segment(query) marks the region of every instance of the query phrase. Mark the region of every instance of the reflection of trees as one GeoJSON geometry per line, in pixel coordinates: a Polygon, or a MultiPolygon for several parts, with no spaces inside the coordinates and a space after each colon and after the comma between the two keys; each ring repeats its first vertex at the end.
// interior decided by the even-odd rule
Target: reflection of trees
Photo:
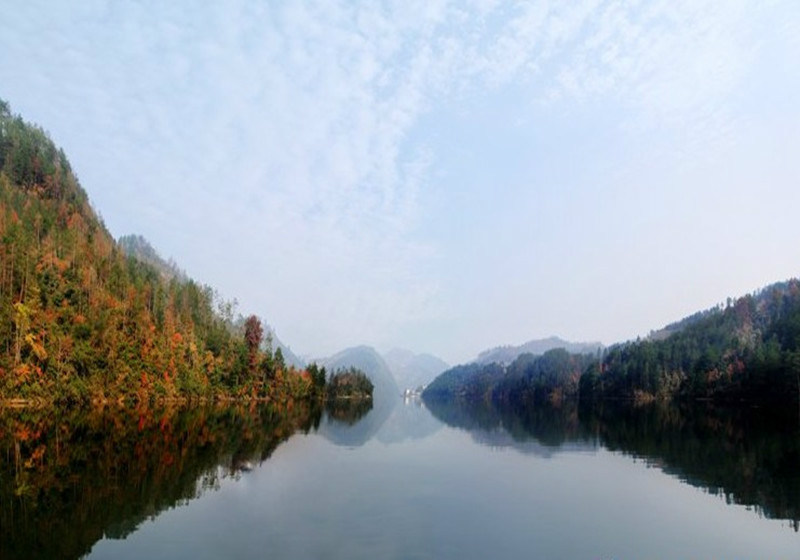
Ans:
{"type": "Polygon", "coordinates": [[[695,486],[703,487],[712,493],[724,495],[726,501],[754,507],[765,516],[791,520],[796,531],[800,524],[800,479],[797,474],[800,463],[800,433],[796,412],[782,407],[769,408],[653,405],[639,408],[607,405],[601,408],[583,412],[581,416],[598,434],[606,447],[639,456],[659,465],[663,470],[695,486]]]}
{"type": "Polygon", "coordinates": [[[325,402],[325,410],[330,418],[336,421],[351,425],[356,423],[372,409],[372,399],[360,399],[332,399],[325,402]]]}
{"type": "Polygon", "coordinates": [[[89,552],[93,544],[105,534],[113,538],[121,538],[134,531],[142,521],[176,504],[198,497],[205,490],[217,487],[221,478],[237,474],[252,464],[266,460],[278,445],[300,429],[308,430],[319,421],[320,411],[296,404],[290,412],[265,406],[237,406],[194,408],[185,410],[144,408],[135,410],[57,411],[7,410],[0,414],[0,558],[76,558],[89,552]]]}
{"type": "Polygon", "coordinates": [[[717,407],[709,405],[675,406],[654,404],[636,407],[621,403],[606,402],[578,408],[575,403],[565,402],[560,406],[499,407],[488,402],[470,403],[462,401],[426,399],[426,404],[434,415],[447,424],[483,434],[476,440],[492,445],[504,433],[511,437],[502,440],[525,450],[532,439],[544,446],[555,447],[574,442],[598,441],[608,449],[639,457],[690,484],[724,496],[726,501],[755,507],[761,514],[792,521],[796,531],[800,523],[800,478],[797,474],[800,463],[800,431],[796,411],[779,408],[717,407]]]}
{"type": "Polygon", "coordinates": [[[510,404],[499,406],[488,401],[468,402],[457,400],[426,399],[425,404],[436,417],[449,425],[473,431],[480,430],[489,432],[496,431],[506,432],[515,441],[522,444],[533,440],[545,446],[557,447],[565,442],[590,439],[588,434],[579,422],[577,407],[575,401],[565,401],[558,405],[527,406],[510,404]]]}

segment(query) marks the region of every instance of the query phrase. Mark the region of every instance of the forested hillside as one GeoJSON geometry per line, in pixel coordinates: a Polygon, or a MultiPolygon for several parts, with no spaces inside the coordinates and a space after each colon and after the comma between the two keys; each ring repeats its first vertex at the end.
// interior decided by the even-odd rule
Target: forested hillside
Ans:
{"type": "Polygon", "coordinates": [[[588,366],[598,359],[592,354],[571,354],[562,348],[550,350],[539,356],[528,353],[520,356],[507,366],[497,363],[483,365],[476,363],[456,367],[444,373],[431,383],[425,391],[423,396],[438,398],[456,397],[470,401],[482,400],[530,402],[548,400],[556,400],[577,395],[581,375],[588,366]]]}
{"type": "Polygon", "coordinates": [[[792,280],[772,285],[758,292],[694,315],[653,334],[650,338],[616,345],[596,354],[571,354],[562,349],[551,350],[540,356],[525,353],[507,366],[496,363],[484,365],[472,364],[451,369],[436,379],[424,393],[427,398],[452,398],[528,402],[545,399],[556,400],[566,397],[579,397],[585,399],[625,399],[643,401],[658,399],[691,399],[793,401],[800,398],[800,280],[792,280]]]}
{"type": "Polygon", "coordinates": [[[612,347],[604,355],[602,361],[589,368],[581,380],[581,392],[585,397],[610,396],[640,399],[686,397],[693,398],[785,400],[800,397],[800,281],[795,279],[771,285],[756,293],[733,300],[729,299],[725,305],[698,314],[667,328],[667,334],[612,347]]]}
{"type": "Polygon", "coordinates": [[[173,264],[167,272],[139,254],[127,255],[114,240],[92,208],[65,155],[40,128],[11,113],[7,103],[0,101],[0,398],[20,398],[65,401],[103,400],[121,398],[240,396],[269,397],[308,394],[312,389],[311,376],[286,367],[281,358],[259,349],[264,335],[260,320],[253,316],[237,325],[232,305],[218,299],[210,288],[185,277],[173,264]]]}

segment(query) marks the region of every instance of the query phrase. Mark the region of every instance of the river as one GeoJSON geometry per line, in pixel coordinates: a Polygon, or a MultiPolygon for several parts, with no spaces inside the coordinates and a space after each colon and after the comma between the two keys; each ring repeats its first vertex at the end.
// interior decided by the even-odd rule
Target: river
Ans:
{"type": "Polygon", "coordinates": [[[249,406],[53,412],[8,410],[0,414],[0,558],[191,558],[428,558],[432,559],[541,558],[796,558],[800,548],[800,434],[796,412],[743,408],[649,406],[636,408],[614,405],[585,408],[572,404],[523,410],[499,410],[491,406],[401,401],[322,410],[301,403],[288,408],[249,406]]]}

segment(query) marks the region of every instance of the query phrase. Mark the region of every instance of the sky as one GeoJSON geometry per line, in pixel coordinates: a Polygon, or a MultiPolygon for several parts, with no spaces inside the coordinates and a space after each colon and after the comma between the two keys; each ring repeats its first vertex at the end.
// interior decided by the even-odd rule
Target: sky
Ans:
{"type": "Polygon", "coordinates": [[[66,153],[92,203],[113,235],[140,234],[197,280],[238,301],[239,313],[260,315],[298,355],[321,357],[357,344],[434,353],[453,364],[468,361],[485,348],[551,336],[609,344],[639,337],[692,313],[800,273],[800,3],[793,1],[494,1],[401,0],[396,2],[312,1],[145,2],[4,0],[0,36],[0,97],[27,120],[40,124],[66,153]]]}

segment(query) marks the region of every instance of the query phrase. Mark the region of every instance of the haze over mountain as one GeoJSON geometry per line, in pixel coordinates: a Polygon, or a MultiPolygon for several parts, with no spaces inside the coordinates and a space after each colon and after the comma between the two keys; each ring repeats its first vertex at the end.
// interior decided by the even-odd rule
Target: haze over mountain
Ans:
{"type": "Polygon", "coordinates": [[[401,390],[428,383],[436,374],[430,372],[443,371],[447,366],[442,360],[427,354],[416,354],[410,350],[394,349],[382,356],[372,347],[363,345],[346,349],[328,358],[315,361],[330,371],[342,368],[355,367],[365,372],[375,386],[372,409],[354,425],[348,425],[328,419],[320,425],[318,432],[334,444],[359,447],[374,437],[383,443],[397,443],[409,438],[423,438],[442,427],[431,415],[419,412],[420,401],[402,403],[401,390]],[[390,362],[400,374],[397,378],[393,375],[390,362]]]}
{"type": "Polygon", "coordinates": [[[265,335],[265,339],[269,336],[272,341],[272,352],[280,348],[284,358],[285,363],[289,366],[293,366],[299,369],[305,368],[306,362],[292,351],[291,347],[284,343],[277,335],[274,328],[266,322],[264,325],[265,335]]]}
{"type": "Polygon", "coordinates": [[[155,268],[161,275],[164,279],[168,281],[174,278],[182,281],[187,279],[186,273],[180,269],[174,259],[165,260],[146,238],[141,235],[133,234],[129,234],[121,237],[117,241],[119,246],[125,254],[134,258],[155,268]]]}
{"type": "Polygon", "coordinates": [[[385,353],[383,357],[401,390],[412,389],[427,385],[438,375],[449,368],[448,364],[436,356],[424,353],[417,354],[407,349],[396,348],[385,353]]]}
{"type": "Polygon", "coordinates": [[[361,445],[373,437],[384,424],[401,400],[401,392],[396,383],[388,365],[374,348],[363,345],[345,349],[325,359],[315,360],[317,364],[326,368],[329,373],[339,369],[354,367],[364,372],[372,382],[374,386],[371,410],[353,426],[348,426],[335,422],[326,422],[320,425],[320,433],[332,442],[338,445],[356,446],[361,445]]]}
{"type": "Polygon", "coordinates": [[[354,367],[364,372],[370,379],[374,385],[374,398],[378,400],[391,396],[398,399],[401,393],[388,365],[378,352],[370,346],[363,345],[345,349],[316,363],[324,367],[330,372],[339,369],[354,367]]]}
{"type": "Polygon", "coordinates": [[[570,342],[555,336],[543,339],[532,340],[520,345],[508,345],[500,346],[481,352],[474,361],[479,364],[489,364],[494,362],[507,365],[523,354],[541,355],[550,350],[562,348],[573,354],[594,354],[604,346],[599,342],[570,342]]]}

